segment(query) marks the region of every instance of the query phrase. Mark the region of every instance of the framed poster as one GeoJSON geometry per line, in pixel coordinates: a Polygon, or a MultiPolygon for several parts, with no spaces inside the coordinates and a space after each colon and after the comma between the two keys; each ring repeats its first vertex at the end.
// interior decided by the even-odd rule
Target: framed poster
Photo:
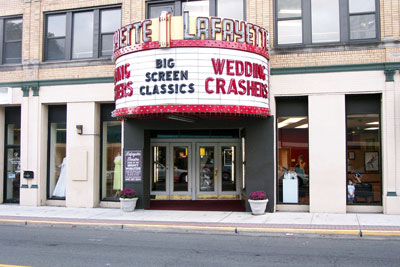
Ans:
{"type": "Polygon", "coordinates": [[[379,153],[376,151],[372,151],[370,152],[364,152],[364,161],[365,171],[379,172],[379,153]]]}
{"type": "Polygon", "coordinates": [[[142,151],[140,150],[126,150],[124,156],[125,161],[124,162],[124,181],[127,182],[140,182],[142,179],[142,151]]]}

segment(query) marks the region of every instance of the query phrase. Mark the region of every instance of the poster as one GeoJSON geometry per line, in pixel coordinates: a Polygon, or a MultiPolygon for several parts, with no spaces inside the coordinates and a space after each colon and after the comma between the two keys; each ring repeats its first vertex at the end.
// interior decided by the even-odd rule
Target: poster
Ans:
{"type": "Polygon", "coordinates": [[[125,162],[124,167],[125,171],[124,180],[126,182],[140,182],[142,179],[142,151],[140,150],[126,150],[125,153],[125,162]]]}

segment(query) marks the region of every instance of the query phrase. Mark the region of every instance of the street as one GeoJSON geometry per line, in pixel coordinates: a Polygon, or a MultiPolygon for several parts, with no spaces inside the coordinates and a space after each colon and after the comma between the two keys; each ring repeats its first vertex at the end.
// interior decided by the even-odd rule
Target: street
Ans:
{"type": "Polygon", "coordinates": [[[17,265],[41,267],[72,266],[249,266],[399,266],[400,258],[400,239],[371,239],[356,237],[326,237],[282,236],[263,236],[220,234],[170,233],[160,232],[141,232],[119,229],[67,227],[33,226],[0,225],[0,265],[17,265]]]}

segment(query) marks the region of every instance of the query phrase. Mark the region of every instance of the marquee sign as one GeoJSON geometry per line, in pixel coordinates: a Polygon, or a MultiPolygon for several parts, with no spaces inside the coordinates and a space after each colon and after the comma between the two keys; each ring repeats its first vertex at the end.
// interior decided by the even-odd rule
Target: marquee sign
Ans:
{"type": "Polygon", "coordinates": [[[131,24],[121,28],[114,35],[114,58],[115,62],[114,85],[114,98],[117,106],[112,115],[122,119],[128,117],[156,117],[173,115],[202,116],[266,116],[270,115],[269,102],[269,70],[268,33],[265,29],[253,24],[229,19],[197,17],[190,17],[186,11],[183,17],[171,17],[169,13],[165,13],[159,18],[131,24]]]}

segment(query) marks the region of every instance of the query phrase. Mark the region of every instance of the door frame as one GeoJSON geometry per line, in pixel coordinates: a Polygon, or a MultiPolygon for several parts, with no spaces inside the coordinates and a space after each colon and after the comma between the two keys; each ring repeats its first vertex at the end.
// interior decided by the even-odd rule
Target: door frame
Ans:
{"type": "Polygon", "coordinates": [[[191,200],[199,199],[197,196],[213,193],[217,195],[218,200],[220,196],[236,194],[240,200],[241,198],[242,174],[241,166],[243,166],[242,155],[242,146],[241,139],[237,138],[218,138],[214,139],[200,138],[174,139],[164,138],[160,139],[156,138],[150,140],[150,175],[149,179],[152,179],[153,175],[153,153],[152,148],[155,146],[162,146],[166,147],[167,158],[166,165],[166,191],[152,191],[150,187],[150,195],[155,195],[166,196],[162,199],[171,199],[171,196],[180,196],[189,195],[191,200]],[[221,167],[219,153],[222,146],[231,146],[236,145],[237,150],[235,170],[237,174],[236,191],[222,192],[222,172],[218,170],[217,179],[217,183],[213,192],[199,192],[199,178],[198,174],[199,164],[198,160],[199,148],[201,146],[214,146],[215,152],[214,158],[216,166],[221,167]],[[173,192],[173,172],[171,168],[173,168],[173,146],[188,146],[188,192],[173,192]]]}

